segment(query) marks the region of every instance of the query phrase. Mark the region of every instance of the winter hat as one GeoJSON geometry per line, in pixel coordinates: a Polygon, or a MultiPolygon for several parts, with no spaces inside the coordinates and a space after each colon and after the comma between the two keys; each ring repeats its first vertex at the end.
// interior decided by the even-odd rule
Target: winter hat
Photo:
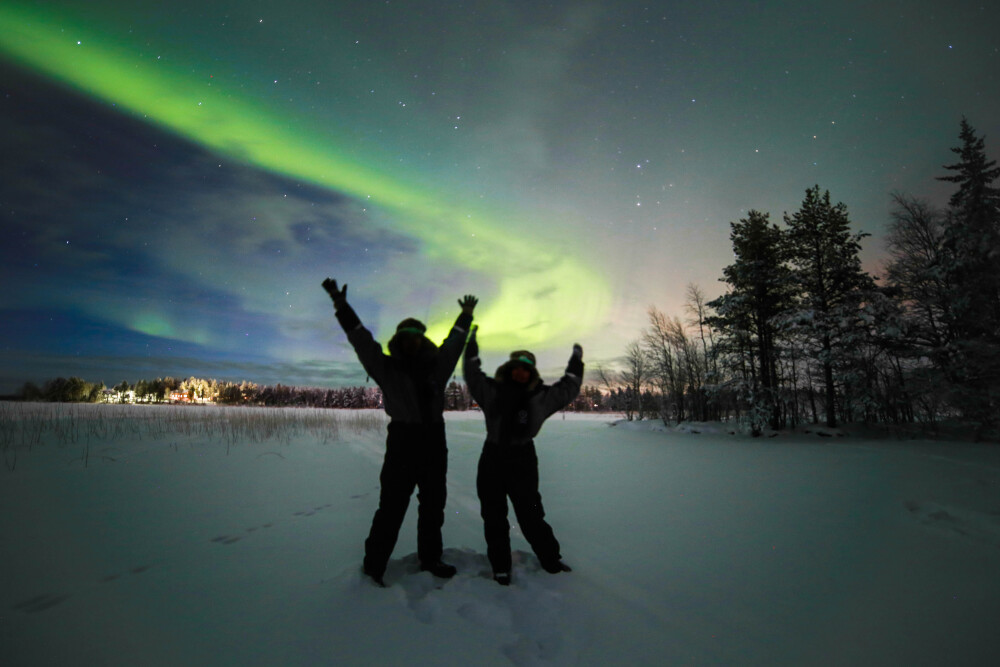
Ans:
{"type": "Polygon", "coordinates": [[[496,381],[504,382],[509,378],[512,367],[519,364],[528,366],[530,370],[530,377],[527,385],[530,390],[535,387],[542,381],[536,367],[536,359],[534,354],[526,350],[518,350],[511,353],[509,360],[498,368],[495,374],[496,381]]]}
{"type": "Polygon", "coordinates": [[[527,364],[533,367],[536,366],[536,359],[534,354],[526,350],[518,350],[510,353],[510,361],[519,361],[527,364]]]}
{"type": "Polygon", "coordinates": [[[426,332],[426,326],[418,320],[414,318],[406,318],[397,325],[396,333],[412,333],[422,335],[426,332]]]}
{"type": "Polygon", "coordinates": [[[400,322],[393,337],[388,344],[390,355],[400,358],[413,356],[412,350],[408,355],[404,350],[406,349],[402,341],[416,335],[421,339],[417,356],[432,356],[438,350],[437,346],[424,335],[426,328],[424,324],[415,318],[408,318],[400,322]]]}

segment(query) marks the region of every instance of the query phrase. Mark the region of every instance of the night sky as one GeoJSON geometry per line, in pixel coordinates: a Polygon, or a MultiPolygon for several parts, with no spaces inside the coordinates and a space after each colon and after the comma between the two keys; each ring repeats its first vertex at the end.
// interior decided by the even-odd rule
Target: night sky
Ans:
{"type": "Polygon", "coordinates": [[[438,342],[458,313],[457,299],[468,292],[479,296],[480,341],[488,367],[516,346],[534,350],[546,377],[561,370],[575,340],[583,344],[588,364],[610,362],[641,331],[650,305],[680,316],[687,283],[697,283],[711,299],[722,292],[721,271],[732,259],[728,224],[756,208],[778,220],[796,208],[815,183],[846,204],[855,228],[866,232],[865,267],[876,272],[893,191],[945,201],[952,185],[933,181],[952,161],[962,115],[985,137],[992,158],[1000,143],[1000,4],[975,2],[492,2],[142,1],[4,2],[0,7],[0,393],[60,375],[113,383],[170,375],[323,386],[363,383],[365,378],[319,284],[328,276],[349,284],[348,297],[383,344],[403,317],[420,317],[438,342]]]}

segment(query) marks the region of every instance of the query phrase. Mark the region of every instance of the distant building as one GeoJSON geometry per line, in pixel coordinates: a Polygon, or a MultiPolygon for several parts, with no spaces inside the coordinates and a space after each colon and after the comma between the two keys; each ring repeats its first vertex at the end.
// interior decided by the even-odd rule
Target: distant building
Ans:
{"type": "Polygon", "coordinates": [[[214,402],[211,398],[195,397],[193,400],[190,396],[188,392],[176,390],[169,393],[169,402],[174,403],[205,404],[213,404],[214,402]]]}
{"type": "Polygon", "coordinates": [[[134,390],[130,390],[123,392],[117,390],[113,388],[105,388],[102,393],[102,398],[105,403],[136,403],[136,395],[134,390]]]}

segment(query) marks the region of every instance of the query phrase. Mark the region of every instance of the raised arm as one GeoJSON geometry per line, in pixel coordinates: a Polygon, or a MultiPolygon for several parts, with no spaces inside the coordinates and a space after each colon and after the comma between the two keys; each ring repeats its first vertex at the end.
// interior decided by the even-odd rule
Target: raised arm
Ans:
{"type": "Polygon", "coordinates": [[[362,326],[360,320],[352,308],[347,302],[346,294],[348,285],[344,284],[342,288],[338,288],[338,284],[336,280],[327,277],[322,283],[322,287],[326,290],[332,301],[334,306],[336,316],[342,327],[346,333],[350,333],[355,328],[362,326]]]}
{"type": "Polygon", "coordinates": [[[337,319],[346,333],[349,341],[354,348],[362,365],[371,377],[378,383],[382,378],[385,361],[385,356],[380,345],[363,325],[352,307],[346,301],[347,284],[339,288],[336,280],[328,278],[323,281],[322,286],[330,296],[334,306],[337,319]]]}
{"type": "Polygon", "coordinates": [[[574,344],[572,353],[563,376],[549,388],[544,400],[544,404],[546,412],[546,417],[570,404],[579,394],[581,388],[584,366],[582,361],[583,351],[579,344],[574,344]]]}
{"type": "Polygon", "coordinates": [[[473,317],[473,312],[479,300],[474,295],[466,295],[458,301],[461,311],[447,337],[440,347],[440,359],[438,363],[438,380],[443,383],[450,377],[461,354],[473,317]]]}
{"type": "Polygon", "coordinates": [[[463,361],[463,374],[471,396],[476,400],[480,407],[486,406],[493,391],[492,382],[481,370],[481,361],[479,357],[478,344],[476,338],[478,327],[473,327],[471,334],[465,348],[465,353],[463,361]]]}

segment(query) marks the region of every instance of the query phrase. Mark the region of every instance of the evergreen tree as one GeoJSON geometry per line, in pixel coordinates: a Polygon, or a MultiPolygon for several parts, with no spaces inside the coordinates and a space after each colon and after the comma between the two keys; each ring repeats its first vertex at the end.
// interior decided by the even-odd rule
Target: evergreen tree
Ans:
{"type": "Polygon", "coordinates": [[[736,262],[723,269],[724,280],[729,286],[729,292],[707,305],[718,313],[706,322],[721,335],[715,349],[741,379],[750,402],[752,431],[756,436],[765,423],[776,429],[783,425],[781,407],[778,398],[779,381],[778,370],[778,318],[789,306],[792,292],[791,275],[786,263],[785,233],[769,221],[769,214],[751,210],[747,217],[731,224],[731,236],[736,262]]]}
{"type": "Polygon", "coordinates": [[[44,399],[43,391],[35,384],[31,382],[26,382],[22,388],[21,395],[25,401],[38,401],[44,399]]]}
{"type": "Polygon", "coordinates": [[[960,135],[962,146],[950,149],[961,157],[960,162],[943,167],[957,173],[937,179],[960,185],[949,201],[949,220],[944,232],[944,246],[947,252],[946,270],[954,287],[954,322],[960,334],[967,337],[995,334],[1000,318],[1000,273],[996,269],[1000,256],[1000,191],[992,185],[1000,173],[995,161],[987,161],[985,153],[985,143],[963,117],[960,135]]]}
{"type": "Polygon", "coordinates": [[[127,380],[123,380],[122,382],[112,388],[117,394],[117,399],[119,403],[124,403],[127,399],[127,395],[131,387],[127,380]]]}
{"type": "Polygon", "coordinates": [[[864,333],[863,323],[859,320],[860,306],[875,288],[871,277],[862,269],[859,254],[861,248],[860,241],[869,234],[851,232],[846,206],[842,203],[831,204],[829,190],[821,194],[818,184],[808,190],[799,210],[791,216],[785,215],[790,260],[795,281],[800,291],[798,314],[793,320],[821,365],[825,400],[826,424],[831,427],[837,425],[835,369],[848,363],[852,339],[864,333]]]}
{"type": "Polygon", "coordinates": [[[985,425],[994,422],[1000,391],[1000,251],[1000,191],[993,184],[1000,175],[996,162],[987,160],[984,141],[963,117],[960,134],[962,146],[950,149],[960,157],[960,162],[943,167],[955,173],[938,179],[958,184],[958,189],[951,197],[943,241],[944,253],[943,272],[949,288],[949,321],[954,337],[945,360],[957,392],[956,398],[966,415],[985,425]]]}

